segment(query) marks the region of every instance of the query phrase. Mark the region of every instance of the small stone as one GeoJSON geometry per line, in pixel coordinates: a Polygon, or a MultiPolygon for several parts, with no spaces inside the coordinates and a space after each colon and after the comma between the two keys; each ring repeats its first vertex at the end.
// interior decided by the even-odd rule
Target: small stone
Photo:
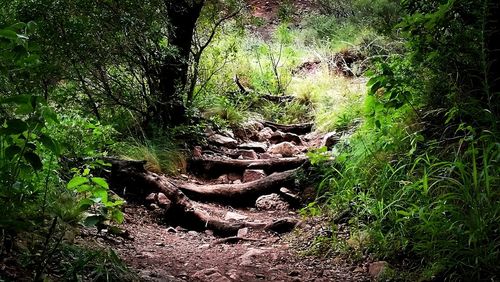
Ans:
{"type": "Polygon", "coordinates": [[[193,158],[201,158],[202,156],[202,147],[200,146],[195,146],[193,149],[193,150],[192,154],[193,158]]]}
{"type": "Polygon", "coordinates": [[[160,208],[157,204],[153,203],[149,205],[150,209],[155,210],[160,209],[160,208]]]}
{"type": "Polygon", "coordinates": [[[248,159],[253,160],[258,159],[258,156],[256,152],[252,150],[247,150],[241,149],[243,150],[239,150],[238,152],[243,159],[248,159]]]}
{"type": "Polygon", "coordinates": [[[154,244],[157,246],[164,246],[166,245],[162,242],[158,242],[154,244]]]}
{"type": "Polygon", "coordinates": [[[385,261],[378,261],[369,264],[368,271],[371,277],[375,279],[378,279],[389,266],[387,262],[385,261]]]}
{"type": "Polygon", "coordinates": [[[243,182],[239,179],[235,180],[234,179],[233,184],[240,184],[243,182]]]}
{"type": "Polygon", "coordinates": [[[272,194],[260,196],[256,201],[255,205],[258,209],[263,210],[285,210],[289,208],[289,204],[281,199],[281,198],[278,194],[272,193],[272,194]]]}
{"type": "Polygon", "coordinates": [[[198,236],[198,232],[191,230],[186,233],[189,235],[194,236],[198,236]]]}
{"type": "Polygon", "coordinates": [[[254,259],[257,257],[266,253],[266,250],[258,249],[249,249],[248,251],[239,258],[241,260],[240,265],[243,266],[253,266],[254,264],[254,259]]]}
{"type": "Polygon", "coordinates": [[[233,269],[229,270],[226,274],[230,279],[235,280],[240,280],[239,277],[240,279],[239,275],[239,271],[235,269],[233,269]]]}
{"type": "Polygon", "coordinates": [[[225,184],[229,183],[229,178],[227,174],[222,174],[224,175],[219,176],[216,181],[218,182],[216,183],[225,184]]]}
{"type": "Polygon", "coordinates": [[[274,145],[269,148],[268,153],[275,154],[280,154],[285,157],[291,157],[300,153],[300,152],[296,146],[289,142],[284,142],[274,145]]]}
{"type": "Polygon", "coordinates": [[[265,127],[257,134],[258,138],[258,140],[262,142],[267,140],[271,138],[273,134],[273,130],[271,128],[267,127],[265,127]]]}
{"type": "Polygon", "coordinates": [[[178,226],[174,229],[178,232],[185,232],[188,230],[180,226],[178,226]]]}
{"type": "Polygon", "coordinates": [[[340,138],[335,131],[333,132],[327,133],[323,138],[321,144],[321,146],[325,146],[329,149],[339,142],[340,140],[340,138]]]}
{"type": "Polygon", "coordinates": [[[208,249],[210,246],[210,244],[204,244],[202,245],[201,245],[197,248],[200,249],[208,249]]]}
{"type": "Polygon", "coordinates": [[[215,235],[214,234],[213,230],[210,230],[208,229],[204,231],[205,234],[211,236],[215,235]]]}
{"type": "Polygon", "coordinates": [[[243,175],[243,183],[255,181],[266,177],[266,175],[264,171],[262,170],[246,169],[243,175]]]}
{"type": "Polygon", "coordinates": [[[233,212],[227,212],[224,218],[226,220],[234,220],[238,221],[240,220],[244,220],[248,218],[247,216],[243,215],[233,212]]]}
{"type": "Polygon", "coordinates": [[[207,139],[212,143],[216,143],[215,144],[223,146],[231,149],[235,149],[237,146],[237,142],[235,139],[218,134],[215,134],[211,136],[207,139]]]}
{"type": "Polygon", "coordinates": [[[245,237],[248,233],[249,229],[246,227],[244,228],[239,229],[237,233],[237,237],[245,237]]]}
{"type": "Polygon", "coordinates": [[[165,196],[166,195],[160,192],[161,193],[158,193],[158,204],[163,208],[168,210],[169,209],[171,205],[171,201],[165,196]]]}
{"type": "Polygon", "coordinates": [[[180,177],[182,177],[182,178],[187,180],[188,178],[189,180],[189,176],[185,174],[181,174],[180,177]]]}
{"type": "Polygon", "coordinates": [[[253,151],[258,153],[262,153],[266,152],[267,148],[268,148],[267,144],[259,142],[246,142],[248,143],[244,143],[238,146],[239,149],[253,150],[253,151]]]}
{"type": "Polygon", "coordinates": [[[177,230],[176,229],[172,227],[168,227],[166,230],[167,232],[172,233],[177,233],[177,230]]]}
{"type": "Polygon", "coordinates": [[[156,201],[157,199],[157,194],[155,193],[150,193],[146,198],[147,201],[156,201]]]}

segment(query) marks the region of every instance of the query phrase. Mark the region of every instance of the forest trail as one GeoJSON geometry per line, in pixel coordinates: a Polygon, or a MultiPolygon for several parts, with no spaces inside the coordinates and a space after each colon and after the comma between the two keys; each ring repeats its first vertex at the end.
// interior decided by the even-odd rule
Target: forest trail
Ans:
{"type": "Polygon", "coordinates": [[[326,234],[329,230],[325,220],[311,219],[306,220],[299,215],[297,209],[312,190],[297,185],[295,173],[290,181],[281,182],[272,178],[287,171],[293,171],[307,162],[305,153],[309,148],[318,147],[335,139],[334,135],[325,136],[310,132],[310,125],[288,127],[270,123],[251,122],[239,131],[206,132],[208,144],[194,147],[187,173],[170,180],[187,193],[194,202],[195,207],[220,220],[237,224],[246,223],[248,227],[240,228],[236,234],[214,234],[213,230],[197,227],[190,228],[190,222],[177,221],[166,213],[163,194],[154,193],[143,199],[130,199],[125,209],[125,222],[122,227],[131,238],[112,237],[108,236],[96,239],[98,244],[113,247],[128,266],[138,273],[142,281],[368,281],[367,265],[351,265],[334,256],[318,257],[300,255],[312,244],[314,236],[326,234]],[[191,187],[210,189],[224,187],[236,188],[247,185],[251,191],[259,183],[269,183],[266,187],[256,192],[233,198],[204,197],[185,189],[191,187]]]}

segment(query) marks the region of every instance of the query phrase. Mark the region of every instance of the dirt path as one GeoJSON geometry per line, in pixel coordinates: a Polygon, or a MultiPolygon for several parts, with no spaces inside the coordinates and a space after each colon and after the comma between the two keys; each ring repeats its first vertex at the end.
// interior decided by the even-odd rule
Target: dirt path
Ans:
{"type": "MultiPolygon", "coordinates": [[[[131,239],[117,238],[99,238],[98,243],[114,248],[127,264],[139,274],[140,281],[367,281],[366,265],[349,265],[339,258],[329,257],[322,258],[300,255],[313,242],[304,240],[305,236],[310,239],[324,231],[326,221],[314,220],[304,221],[294,207],[299,206],[297,200],[306,193],[303,188],[292,185],[287,187],[271,186],[270,191],[261,192],[262,196],[241,206],[241,202],[219,204],[216,199],[206,203],[201,199],[194,203],[196,208],[204,211],[213,217],[230,222],[245,222],[257,225],[266,224],[284,218],[298,223],[294,231],[274,229],[266,230],[259,228],[241,228],[235,236],[216,236],[212,230],[193,230],[182,228],[183,222],[175,223],[166,220],[165,210],[162,206],[159,193],[143,201],[134,201],[125,208],[125,222],[122,227],[130,234],[131,239]],[[296,239],[300,235],[303,239],[296,239]]],[[[194,148],[191,164],[188,173],[171,180],[203,187],[213,187],[214,183],[237,187],[242,182],[252,185],[266,179],[275,172],[290,168],[273,165],[262,169],[250,168],[267,160],[278,162],[285,159],[305,157],[304,152],[310,147],[316,147],[328,141],[314,134],[284,132],[271,124],[254,122],[240,131],[219,133],[207,131],[208,146],[194,148]],[[248,168],[226,166],[222,171],[210,165],[199,165],[200,162],[210,164],[211,160],[250,164],[248,168]]],[[[287,127],[281,129],[289,132],[287,127]]]]}

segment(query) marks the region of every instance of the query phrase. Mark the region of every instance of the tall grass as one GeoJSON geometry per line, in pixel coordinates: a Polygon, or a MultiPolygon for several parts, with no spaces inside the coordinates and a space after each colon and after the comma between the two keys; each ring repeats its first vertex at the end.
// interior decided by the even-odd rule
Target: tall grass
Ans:
{"type": "Polygon", "coordinates": [[[137,138],[116,144],[113,150],[122,157],[127,159],[146,160],[147,162],[145,166],[148,170],[156,173],[175,174],[185,171],[186,165],[186,157],[178,145],[170,139],[164,137],[150,140],[146,139],[139,139],[137,138]]]}

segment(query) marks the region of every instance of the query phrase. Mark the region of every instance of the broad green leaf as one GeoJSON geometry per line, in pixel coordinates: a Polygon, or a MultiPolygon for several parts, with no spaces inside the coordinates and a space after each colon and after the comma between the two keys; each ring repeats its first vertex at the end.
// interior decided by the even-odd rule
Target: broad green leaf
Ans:
{"type": "Polygon", "coordinates": [[[39,156],[36,154],[32,152],[26,152],[24,155],[25,160],[36,170],[39,170],[43,168],[43,165],[39,156]]]}
{"type": "Polygon", "coordinates": [[[104,178],[97,177],[93,177],[92,179],[91,177],[92,182],[93,182],[100,186],[104,188],[109,189],[109,186],[107,182],[104,178]]]}
{"type": "Polygon", "coordinates": [[[17,96],[8,97],[0,100],[0,104],[3,103],[12,103],[17,105],[21,105],[24,104],[29,105],[31,100],[31,95],[15,95],[17,96]]]}
{"type": "Polygon", "coordinates": [[[95,226],[99,223],[104,221],[106,219],[101,215],[94,215],[86,217],[83,223],[86,227],[91,227],[95,226]]]}
{"type": "Polygon", "coordinates": [[[28,125],[23,121],[19,119],[12,119],[7,121],[7,128],[5,128],[1,131],[5,134],[8,135],[20,134],[24,132],[28,129],[28,125]]]}
{"type": "Polygon", "coordinates": [[[15,39],[16,41],[18,37],[16,32],[12,31],[13,30],[0,29],[0,37],[8,39],[14,41],[15,39]]]}
{"type": "Polygon", "coordinates": [[[44,134],[40,136],[40,140],[44,146],[54,153],[54,154],[58,156],[61,152],[59,144],[53,139],[52,138],[44,134]]]}
{"type": "Polygon", "coordinates": [[[112,212],[111,219],[120,224],[123,222],[124,218],[124,216],[121,210],[117,209],[114,209],[112,212]]]}
{"type": "Polygon", "coordinates": [[[75,176],[68,182],[67,187],[68,189],[72,189],[81,185],[89,182],[89,179],[85,177],[77,176],[75,176]]]}
{"type": "Polygon", "coordinates": [[[80,200],[78,204],[79,210],[83,212],[84,211],[88,210],[93,204],[93,201],[89,199],[85,198],[85,199],[80,200]]]}
{"type": "Polygon", "coordinates": [[[54,123],[59,124],[59,119],[58,121],[57,115],[53,110],[47,107],[45,107],[42,112],[42,115],[46,121],[49,121],[54,123]]]}
{"type": "Polygon", "coordinates": [[[99,202],[99,200],[103,203],[107,203],[108,201],[108,192],[107,190],[102,188],[98,188],[92,192],[93,196],[95,197],[94,202],[99,202]]]}
{"type": "Polygon", "coordinates": [[[113,202],[109,201],[104,205],[109,208],[120,206],[124,204],[126,202],[123,200],[116,200],[113,202]]]}
{"type": "Polygon", "coordinates": [[[10,160],[12,160],[16,154],[18,154],[22,151],[21,147],[20,147],[16,145],[11,145],[5,149],[5,157],[10,160]]]}
{"type": "Polygon", "coordinates": [[[91,185],[83,184],[77,187],[76,188],[76,192],[80,193],[87,192],[92,190],[92,186],[91,185]]]}

